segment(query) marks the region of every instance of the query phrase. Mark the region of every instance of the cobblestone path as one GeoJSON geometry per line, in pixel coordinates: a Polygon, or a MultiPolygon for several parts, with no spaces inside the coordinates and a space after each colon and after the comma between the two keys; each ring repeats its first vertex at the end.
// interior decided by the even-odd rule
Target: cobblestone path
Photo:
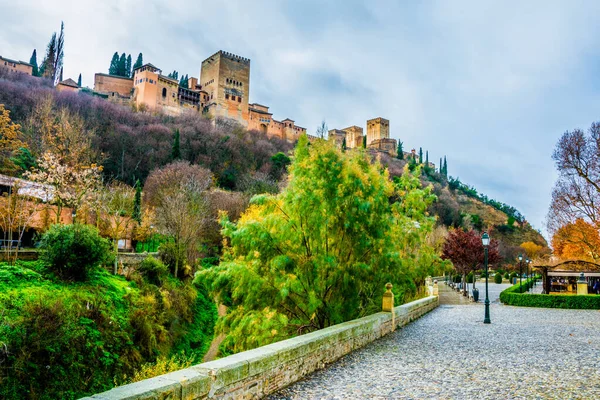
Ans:
{"type": "Polygon", "coordinates": [[[273,395],[268,399],[600,399],[600,311],[521,308],[501,305],[497,301],[497,293],[506,286],[491,284],[490,289],[492,325],[483,325],[484,308],[482,302],[463,305],[444,305],[405,327],[339,360],[328,367],[273,395]]]}

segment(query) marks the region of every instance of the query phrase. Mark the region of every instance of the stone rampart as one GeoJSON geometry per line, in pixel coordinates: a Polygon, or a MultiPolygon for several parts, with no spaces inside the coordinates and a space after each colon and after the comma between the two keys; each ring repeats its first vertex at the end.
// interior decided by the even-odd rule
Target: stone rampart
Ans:
{"type": "Polygon", "coordinates": [[[391,312],[382,312],[251,350],[232,355],[221,359],[204,363],[188,368],[110,390],[84,399],[113,400],[170,399],[175,400],[218,399],[249,399],[260,398],[283,388],[322,368],[343,356],[391,332],[396,328],[405,325],[437,307],[439,303],[438,297],[430,296],[394,308],[395,319],[391,312]]]}

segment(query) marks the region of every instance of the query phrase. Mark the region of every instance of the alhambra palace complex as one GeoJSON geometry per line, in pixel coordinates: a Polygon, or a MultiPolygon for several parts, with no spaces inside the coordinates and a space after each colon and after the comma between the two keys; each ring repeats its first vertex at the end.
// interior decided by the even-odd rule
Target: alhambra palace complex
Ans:
{"type": "MultiPolygon", "coordinates": [[[[180,114],[186,110],[193,110],[217,118],[233,119],[249,130],[264,132],[268,135],[293,142],[302,134],[306,133],[306,129],[296,125],[294,120],[287,118],[281,121],[275,120],[268,107],[257,103],[249,103],[250,83],[250,60],[224,51],[219,51],[201,62],[200,79],[189,77],[187,88],[179,86],[179,81],[163,75],[160,69],[149,63],[135,69],[131,78],[100,73],[95,74],[94,93],[111,101],[126,105],[134,104],[141,110],[159,111],[172,115],[180,114]]],[[[367,121],[366,142],[363,127],[353,126],[343,129],[333,129],[328,132],[330,140],[334,140],[340,148],[344,144],[349,149],[362,147],[365,141],[368,148],[384,152],[395,157],[397,150],[397,141],[390,138],[389,120],[382,118],[375,118],[367,121]]],[[[6,59],[0,56],[0,65],[17,72],[32,74],[32,66],[25,62],[6,59]]],[[[57,90],[76,91],[81,89],[72,79],[67,79],[57,84],[57,90]]]]}

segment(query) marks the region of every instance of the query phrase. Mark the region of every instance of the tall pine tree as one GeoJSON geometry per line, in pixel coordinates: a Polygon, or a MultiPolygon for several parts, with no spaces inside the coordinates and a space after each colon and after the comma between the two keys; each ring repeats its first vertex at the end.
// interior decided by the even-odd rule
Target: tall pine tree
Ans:
{"type": "Polygon", "coordinates": [[[397,150],[397,154],[396,158],[400,160],[403,160],[404,158],[403,146],[403,142],[399,140],[398,143],[397,150]]]}
{"type": "Polygon", "coordinates": [[[32,75],[38,77],[36,76],[40,76],[37,61],[37,56],[36,49],[34,49],[31,57],[29,62],[32,66],[32,75]]]}
{"type": "Polygon", "coordinates": [[[126,61],[125,70],[125,75],[123,76],[130,77],[131,77],[132,62],[132,58],[130,53],[127,57],[126,61]]]}
{"type": "Polygon", "coordinates": [[[363,148],[365,148],[366,150],[367,146],[367,139],[366,135],[364,136],[363,137],[363,144],[362,142],[363,148]]]}
{"type": "Polygon", "coordinates": [[[80,88],[82,85],[82,76],[80,72],[77,83],[80,88]]]}
{"type": "Polygon", "coordinates": [[[423,162],[423,156],[422,147],[420,147],[419,152],[419,164],[422,164],[423,162]]]}
{"type": "Polygon", "coordinates": [[[428,151],[426,151],[426,158],[425,162],[426,166],[429,166],[429,160],[428,151]]]}
{"type": "Polygon", "coordinates": [[[52,79],[53,80],[55,76],[54,65],[54,60],[56,57],[56,46],[57,36],[55,31],[51,37],[46,50],[46,54],[42,62],[41,71],[40,69],[41,76],[52,79]]]}
{"type": "Polygon", "coordinates": [[[119,69],[119,55],[116,51],[113,55],[108,72],[109,75],[118,75],[119,69]]]}
{"type": "Polygon", "coordinates": [[[123,76],[127,76],[128,77],[126,70],[126,65],[127,61],[126,54],[124,53],[122,53],[119,59],[118,68],[118,74],[116,75],[123,76]]]}
{"type": "Polygon", "coordinates": [[[172,150],[172,160],[177,160],[181,159],[180,142],[180,133],[179,129],[176,129],[174,135],[174,140],[172,150]]]}
{"type": "Polygon", "coordinates": [[[444,177],[446,177],[447,179],[448,175],[447,164],[446,156],[444,156],[443,167],[443,173],[444,177]]]}
{"type": "Polygon", "coordinates": [[[132,71],[130,77],[134,76],[133,75],[133,71],[143,65],[143,54],[141,53],[140,52],[132,68],[132,71]]]}

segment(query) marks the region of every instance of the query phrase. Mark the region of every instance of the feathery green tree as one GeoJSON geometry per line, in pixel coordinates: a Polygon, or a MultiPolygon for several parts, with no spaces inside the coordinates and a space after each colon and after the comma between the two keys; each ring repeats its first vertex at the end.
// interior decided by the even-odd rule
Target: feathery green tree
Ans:
{"type": "Polygon", "coordinates": [[[432,188],[421,188],[418,169],[415,173],[406,172],[393,184],[379,163],[371,163],[369,156],[363,152],[340,152],[331,141],[317,141],[310,144],[304,134],[298,141],[288,185],[279,195],[255,195],[248,209],[235,225],[222,215],[223,233],[229,243],[219,266],[199,271],[195,283],[204,284],[228,306],[228,313],[218,321],[217,330],[226,334],[223,344],[227,350],[237,352],[329,326],[379,311],[385,282],[394,282],[394,292],[399,303],[414,294],[425,278],[441,260],[426,242],[426,236],[433,228],[435,220],[426,215],[427,206],[436,198],[431,193],[432,188]]]}

